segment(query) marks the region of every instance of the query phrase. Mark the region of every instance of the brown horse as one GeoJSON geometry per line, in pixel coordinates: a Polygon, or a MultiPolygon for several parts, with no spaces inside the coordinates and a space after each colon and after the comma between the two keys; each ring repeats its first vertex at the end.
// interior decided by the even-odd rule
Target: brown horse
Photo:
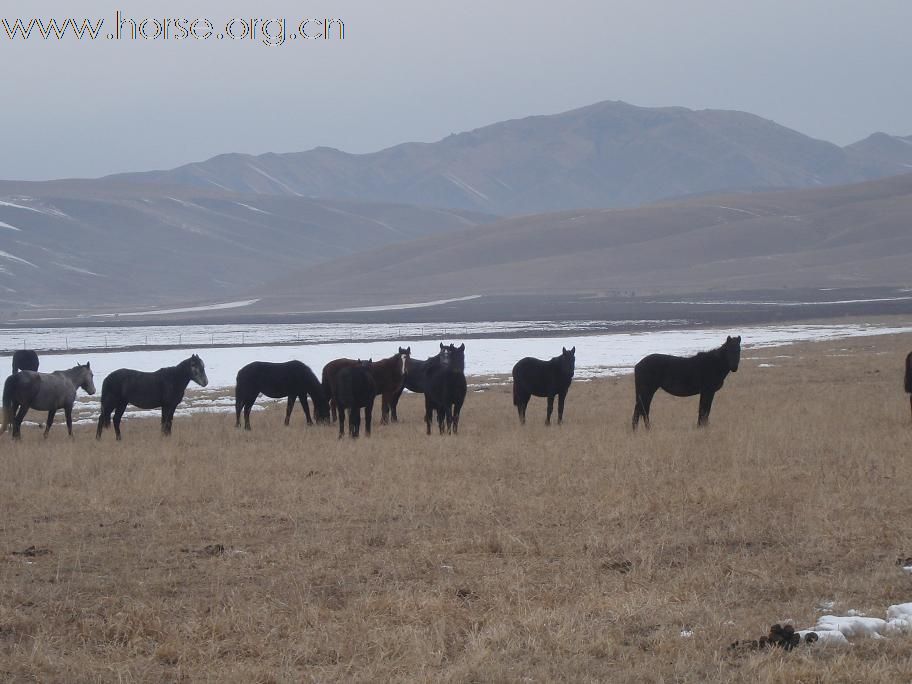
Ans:
{"type": "Polygon", "coordinates": [[[906,356],[906,365],[904,385],[905,391],[910,394],[910,410],[912,410],[912,351],[906,356]]]}
{"type": "MultiPolygon", "coordinates": [[[[401,390],[406,371],[406,365],[410,355],[410,349],[400,349],[396,355],[376,362],[372,362],[369,369],[375,383],[377,392],[382,398],[381,410],[381,424],[389,423],[391,402],[396,395],[401,390]]],[[[334,423],[337,419],[337,407],[335,387],[335,381],[340,369],[357,366],[361,362],[352,359],[342,358],[331,361],[324,366],[322,373],[322,383],[324,392],[329,399],[331,414],[334,423]]],[[[397,418],[394,413],[393,420],[397,418]]]]}

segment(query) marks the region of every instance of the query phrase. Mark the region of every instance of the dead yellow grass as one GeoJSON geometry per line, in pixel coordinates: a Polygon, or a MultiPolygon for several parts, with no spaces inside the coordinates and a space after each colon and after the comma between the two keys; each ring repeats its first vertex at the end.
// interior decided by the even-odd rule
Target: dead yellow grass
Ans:
{"type": "Polygon", "coordinates": [[[71,443],[59,425],[45,443],[36,428],[25,430],[22,445],[0,442],[0,674],[3,679],[54,681],[589,681],[906,681],[912,678],[912,639],[861,642],[849,649],[732,655],[726,648],[734,639],[757,638],[778,620],[812,626],[823,600],[881,617],[888,604],[912,600],[912,579],[894,564],[898,557],[912,556],[912,423],[901,383],[902,358],[912,345],[908,335],[749,352],[715,402],[710,430],[695,429],[697,401],[656,396],[652,432],[631,434],[632,380],[628,377],[573,385],[564,426],[545,429],[543,399],[530,405],[528,426],[519,428],[506,386],[469,395],[459,437],[425,437],[415,397],[404,398],[402,425],[376,428],[372,439],[337,441],[334,428],[305,428],[298,412],[284,429],[281,408],[253,416],[253,433],[237,432],[229,415],[177,418],[173,439],[160,439],[156,421],[126,420],[122,444],[109,431],[99,446],[85,427],[71,443]]]}

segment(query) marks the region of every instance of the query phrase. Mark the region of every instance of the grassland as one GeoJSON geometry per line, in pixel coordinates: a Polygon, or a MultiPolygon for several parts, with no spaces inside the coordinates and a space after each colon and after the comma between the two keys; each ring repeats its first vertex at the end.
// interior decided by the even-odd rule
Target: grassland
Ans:
{"type": "Polygon", "coordinates": [[[543,400],[530,404],[530,424],[520,429],[505,385],[469,395],[459,437],[425,437],[415,397],[403,398],[401,425],[377,427],[371,439],[337,441],[334,428],[304,428],[300,412],[285,429],[280,408],[253,415],[253,433],[237,432],[226,414],[178,418],[171,440],[160,438],[153,420],[125,421],[122,444],[109,432],[99,445],[85,426],[71,442],[57,425],[45,443],[36,427],[24,432],[22,444],[0,443],[0,679],[14,681],[221,681],[235,682],[360,681],[907,681],[912,679],[912,638],[859,641],[850,648],[744,653],[728,651],[733,640],[759,637],[776,621],[812,626],[826,601],[837,614],[853,608],[881,618],[887,605],[912,600],[912,579],[895,561],[912,555],[912,421],[901,383],[902,358],[912,346],[912,335],[745,352],[742,367],[716,398],[709,430],[695,429],[697,401],[656,396],[652,431],[631,434],[632,380],[628,376],[573,385],[564,426],[545,428],[543,400]]]}

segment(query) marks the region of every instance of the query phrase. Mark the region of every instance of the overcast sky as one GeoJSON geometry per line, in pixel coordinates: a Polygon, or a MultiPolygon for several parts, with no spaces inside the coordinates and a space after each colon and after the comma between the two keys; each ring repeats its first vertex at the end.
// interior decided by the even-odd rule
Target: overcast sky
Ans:
{"type": "Polygon", "coordinates": [[[289,18],[289,30],[306,17],[333,17],[345,21],[345,40],[289,40],[279,48],[247,40],[79,41],[7,40],[0,25],[0,129],[3,135],[0,179],[44,179],[171,167],[226,152],[291,152],[326,145],[352,152],[372,151],[409,140],[429,141],[508,118],[563,111],[610,98],[645,106],[676,105],[749,111],[819,138],[846,145],[875,131],[911,135],[909,67],[912,62],[912,3],[908,0],[608,0],[465,0],[459,3],[424,0],[203,1],[199,0],[106,3],[93,0],[2,0],[0,19],[83,16],[105,20],[103,33],[110,33],[118,7],[131,18],[209,18],[218,30],[235,17],[289,18]]]}

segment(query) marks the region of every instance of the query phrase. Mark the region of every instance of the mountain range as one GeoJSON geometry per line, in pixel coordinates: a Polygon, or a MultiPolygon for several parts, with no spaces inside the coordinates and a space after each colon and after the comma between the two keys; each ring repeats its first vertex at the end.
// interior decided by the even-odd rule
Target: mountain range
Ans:
{"type": "Polygon", "coordinates": [[[621,102],[604,102],[568,112],[503,122],[429,143],[408,143],[370,154],[349,154],[329,148],[286,154],[229,154],[170,170],[122,174],[96,179],[37,182],[0,181],[0,319],[172,305],[257,297],[263,310],[344,302],[421,299],[498,292],[647,290],[777,286],[790,283],[837,285],[903,283],[908,256],[909,196],[912,138],[878,133],[846,147],[820,141],[751,114],[732,111],[637,107],[621,102]]]}
{"type": "Polygon", "coordinates": [[[369,154],[350,154],[326,147],[298,153],[258,155],[228,154],[171,170],[121,175],[118,181],[173,184],[238,192],[400,203],[471,210],[504,216],[571,209],[628,207],[665,199],[728,190],[755,190],[810,187],[858,182],[912,171],[912,139],[879,133],[845,148],[818,140],[752,114],[737,111],[639,107],[610,100],[560,114],[505,121],[430,143],[407,143],[369,154]]]}

